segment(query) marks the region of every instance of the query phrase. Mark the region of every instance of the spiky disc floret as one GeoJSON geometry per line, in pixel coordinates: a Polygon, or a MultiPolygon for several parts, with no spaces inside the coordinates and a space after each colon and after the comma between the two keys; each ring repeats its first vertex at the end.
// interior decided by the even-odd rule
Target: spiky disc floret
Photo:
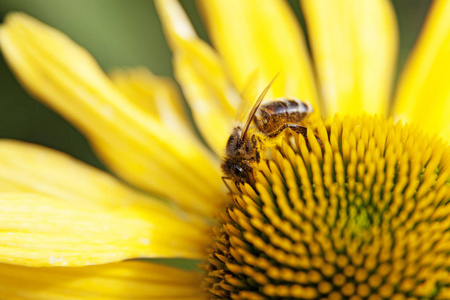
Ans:
{"type": "Polygon", "coordinates": [[[323,145],[318,143],[312,132],[308,132],[308,139],[286,131],[279,144],[270,149],[271,154],[254,167],[257,183],[252,187],[246,184],[241,193],[233,194],[233,200],[219,217],[220,225],[215,228],[215,241],[208,258],[206,283],[210,298],[215,299],[413,299],[450,299],[450,151],[442,141],[426,136],[416,128],[378,119],[374,117],[363,116],[359,118],[335,118],[327,130],[319,123],[317,131],[323,145]]]}

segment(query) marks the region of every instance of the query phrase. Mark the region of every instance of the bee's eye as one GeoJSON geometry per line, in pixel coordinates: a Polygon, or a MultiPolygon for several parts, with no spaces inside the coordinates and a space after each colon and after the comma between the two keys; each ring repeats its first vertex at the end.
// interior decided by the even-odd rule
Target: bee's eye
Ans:
{"type": "Polygon", "coordinates": [[[231,172],[232,172],[234,176],[238,177],[242,177],[243,176],[245,171],[244,170],[241,166],[237,165],[233,165],[232,170],[231,168],[231,172]]]}

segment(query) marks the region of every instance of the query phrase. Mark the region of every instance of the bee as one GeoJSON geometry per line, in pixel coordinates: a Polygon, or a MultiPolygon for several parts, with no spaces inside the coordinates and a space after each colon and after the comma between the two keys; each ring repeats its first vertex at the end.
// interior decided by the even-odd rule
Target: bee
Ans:
{"type": "Polygon", "coordinates": [[[266,101],[263,105],[262,102],[265,96],[276,77],[276,75],[259,96],[257,100],[249,113],[244,125],[234,127],[232,132],[227,142],[225,156],[221,165],[223,172],[227,175],[222,178],[227,186],[225,179],[232,179],[235,183],[236,187],[240,190],[239,184],[248,183],[254,183],[253,172],[251,163],[260,161],[260,153],[262,146],[261,134],[265,138],[274,138],[288,128],[306,137],[307,129],[305,126],[305,120],[313,110],[310,104],[297,99],[287,99],[283,98],[266,101]],[[256,130],[249,132],[249,128],[253,121],[255,124],[256,130]]]}

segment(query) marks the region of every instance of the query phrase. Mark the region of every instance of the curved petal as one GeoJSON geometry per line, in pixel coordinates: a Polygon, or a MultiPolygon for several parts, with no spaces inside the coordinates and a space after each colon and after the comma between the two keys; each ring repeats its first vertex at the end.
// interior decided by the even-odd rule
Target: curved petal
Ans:
{"type": "Polygon", "coordinates": [[[168,41],[174,55],[173,63],[176,77],[182,88],[192,110],[195,121],[207,143],[219,155],[223,154],[227,140],[230,135],[237,108],[240,103],[240,98],[229,81],[222,62],[216,52],[196,35],[195,31],[177,0],[157,0],[156,4],[168,41]]]}
{"type": "Polygon", "coordinates": [[[199,273],[180,270],[166,266],[137,261],[129,261],[110,264],[72,268],[56,268],[40,267],[34,268],[4,264],[0,264],[0,293],[5,300],[20,299],[46,300],[61,299],[71,300],[80,299],[97,299],[102,300],[119,299],[163,299],[167,300],[184,299],[202,299],[202,292],[199,286],[201,278],[199,273]]]}
{"type": "Polygon", "coordinates": [[[132,190],[109,175],[79,162],[65,155],[43,147],[12,141],[0,141],[0,262],[32,266],[63,265],[70,266],[105,263],[136,257],[180,257],[199,258],[203,257],[203,246],[206,241],[204,235],[206,228],[197,221],[159,201],[132,190]]]}
{"type": "Polygon", "coordinates": [[[7,61],[26,88],[35,96],[57,110],[81,129],[109,166],[122,177],[141,188],[168,197],[188,209],[205,214],[210,214],[223,196],[218,163],[211,155],[208,150],[190,135],[174,132],[162,127],[158,120],[153,119],[139,107],[135,105],[120,92],[103,72],[95,61],[87,52],[61,33],[23,14],[11,13],[0,31],[0,43],[7,61]]]}
{"type": "Polygon", "coordinates": [[[393,79],[398,45],[398,35],[395,14],[391,3],[387,0],[362,1],[358,0],[339,1],[327,0],[301,0],[302,7],[305,17],[313,55],[320,83],[320,87],[327,114],[332,115],[338,112],[346,114],[357,114],[362,112],[375,113],[383,115],[387,112],[393,79]]]}
{"type": "Polygon", "coordinates": [[[417,43],[401,75],[396,93],[395,104],[393,111],[394,118],[401,119],[407,122],[417,122],[425,130],[431,133],[439,133],[444,139],[449,140],[450,134],[450,123],[448,119],[450,112],[450,11],[450,2],[445,0],[436,0],[433,3],[417,43]]]}
{"type": "Polygon", "coordinates": [[[109,74],[111,79],[122,93],[144,112],[149,114],[151,118],[159,121],[163,127],[176,132],[180,132],[184,135],[190,135],[193,140],[194,129],[190,121],[180,94],[174,82],[170,79],[156,76],[149,70],[143,67],[124,70],[119,69],[115,70],[109,74]]]}
{"type": "Polygon", "coordinates": [[[256,89],[261,92],[278,72],[280,74],[268,93],[267,98],[288,97],[297,97],[310,102],[313,106],[318,107],[318,102],[310,59],[305,44],[303,34],[292,12],[284,1],[276,0],[246,1],[238,0],[202,0],[200,2],[213,43],[226,62],[239,90],[243,90],[251,79],[257,77],[256,89]]]}

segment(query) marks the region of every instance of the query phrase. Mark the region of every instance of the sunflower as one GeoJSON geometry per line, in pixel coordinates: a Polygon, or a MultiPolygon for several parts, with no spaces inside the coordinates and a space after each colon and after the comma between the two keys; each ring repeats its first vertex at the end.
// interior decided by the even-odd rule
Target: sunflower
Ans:
{"type": "Polygon", "coordinates": [[[450,153],[447,143],[450,127],[446,117],[450,109],[450,85],[448,80],[450,39],[450,1],[435,0],[420,38],[391,97],[398,38],[395,17],[390,1],[301,1],[311,47],[312,61],[302,32],[286,2],[274,0],[254,1],[199,1],[214,47],[199,39],[177,0],[156,0],[156,5],[172,52],[175,75],[189,105],[196,127],[191,124],[176,86],[168,79],[157,77],[147,69],[118,70],[107,76],[85,50],[61,33],[24,14],[10,12],[0,30],[1,49],[12,70],[29,93],[63,115],[85,134],[96,153],[120,180],[54,150],[17,141],[0,140],[0,293],[2,299],[417,299],[450,299],[450,153]],[[229,194],[221,180],[220,161],[239,107],[267,85],[276,73],[280,73],[265,98],[299,98],[312,104],[315,112],[307,119],[307,133],[302,135],[287,129],[267,145],[261,145],[261,161],[251,161],[254,182],[241,184],[229,194]],[[189,271],[154,263],[146,258],[179,258],[203,260],[201,271],[189,271]]]}

